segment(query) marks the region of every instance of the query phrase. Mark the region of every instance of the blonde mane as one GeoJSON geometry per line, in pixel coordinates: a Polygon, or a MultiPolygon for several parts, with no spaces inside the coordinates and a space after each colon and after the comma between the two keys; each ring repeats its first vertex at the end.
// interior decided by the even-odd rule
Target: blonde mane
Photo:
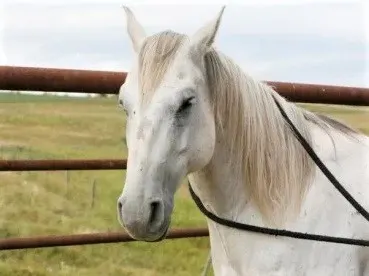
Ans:
{"type": "Polygon", "coordinates": [[[290,118],[308,142],[312,142],[302,110],[287,102],[268,86],[249,77],[235,63],[225,56],[213,50],[205,58],[207,77],[209,85],[214,97],[214,114],[221,123],[223,136],[230,147],[231,154],[230,164],[241,172],[244,177],[248,192],[253,202],[268,221],[276,222],[285,220],[281,217],[286,214],[289,209],[292,213],[297,214],[304,196],[314,172],[314,165],[311,160],[292,133],[281,116],[274,101],[273,96],[278,100],[290,118]]]}
{"type": "Polygon", "coordinates": [[[160,84],[163,78],[175,56],[178,50],[188,36],[169,31],[165,31],[149,37],[144,41],[139,54],[139,84],[142,95],[141,99],[143,104],[149,102],[154,93],[160,84]]]}
{"type": "MultiPolygon", "coordinates": [[[[247,75],[229,58],[213,49],[205,55],[204,64],[204,71],[211,94],[217,129],[216,136],[224,138],[224,144],[230,147],[229,165],[243,175],[247,191],[251,199],[263,215],[267,221],[276,222],[282,220],[286,214],[297,214],[305,194],[314,175],[314,164],[286,124],[275,104],[273,96],[277,99],[291,120],[310,144],[311,137],[308,127],[308,121],[312,122],[326,129],[332,126],[328,121],[293,104],[288,102],[267,85],[252,79],[247,75]]],[[[139,56],[140,83],[143,99],[148,100],[157,87],[168,69],[178,50],[188,37],[171,31],[166,31],[147,38],[139,56]]]]}

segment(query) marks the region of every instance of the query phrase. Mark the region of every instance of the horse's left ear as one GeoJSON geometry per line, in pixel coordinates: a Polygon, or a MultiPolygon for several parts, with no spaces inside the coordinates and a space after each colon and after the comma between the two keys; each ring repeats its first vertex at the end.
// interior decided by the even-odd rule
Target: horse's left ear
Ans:
{"type": "Polygon", "coordinates": [[[215,19],[214,19],[206,24],[201,28],[197,31],[196,30],[195,34],[190,37],[190,48],[194,51],[201,54],[205,54],[211,47],[215,39],[217,32],[219,28],[223,13],[224,13],[225,6],[223,6],[218,14],[215,19]]]}
{"type": "Polygon", "coordinates": [[[132,11],[127,6],[123,6],[124,9],[126,14],[127,20],[126,18],[127,26],[127,31],[132,43],[134,49],[136,53],[138,53],[142,44],[146,37],[146,34],[143,27],[142,26],[138,21],[132,11]]]}

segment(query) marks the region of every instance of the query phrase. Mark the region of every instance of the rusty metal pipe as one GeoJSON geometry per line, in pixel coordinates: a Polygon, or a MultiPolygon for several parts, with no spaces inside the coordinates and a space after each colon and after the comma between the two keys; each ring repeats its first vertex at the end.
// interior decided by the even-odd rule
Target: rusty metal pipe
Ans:
{"type": "Polygon", "coordinates": [[[46,171],[51,170],[55,171],[64,170],[113,170],[126,169],[127,164],[127,160],[113,159],[105,159],[87,160],[77,159],[69,160],[64,160],[0,160],[0,171],[46,171]]]}
{"type": "MultiPolygon", "coordinates": [[[[22,67],[0,66],[0,89],[9,90],[39,91],[52,92],[52,91],[63,92],[96,93],[101,94],[117,94],[121,85],[126,80],[127,72],[95,71],[46,68],[22,67]]],[[[369,106],[369,88],[323,85],[299,83],[293,83],[270,81],[265,82],[274,87],[278,93],[285,97],[290,101],[308,103],[334,104],[345,105],[369,106]]]]}
{"type": "Polygon", "coordinates": [[[267,83],[271,86],[280,94],[288,100],[294,102],[304,103],[327,104],[345,105],[362,106],[369,106],[369,88],[352,87],[346,86],[328,85],[324,85],[300,83],[293,83],[269,81],[267,83]]]}
{"type": "MultiPolygon", "coordinates": [[[[27,237],[11,238],[6,238],[0,239],[0,250],[10,250],[21,249],[40,248],[62,246],[69,246],[93,244],[110,243],[127,242],[136,241],[124,232],[107,232],[105,233],[79,234],[69,235],[59,235],[27,237]]],[[[186,229],[177,228],[169,231],[166,239],[192,238],[201,237],[205,237],[209,235],[207,228],[184,228],[186,229]]]]}
{"type": "Polygon", "coordinates": [[[124,83],[127,73],[123,72],[96,71],[88,70],[83,70],[48,68],[24,67],[0,66],[0,89],[9,90],[38,91],[52,92],[87,93],[110,94],[117,94],[119,91],[119,87],[124,83]]]}

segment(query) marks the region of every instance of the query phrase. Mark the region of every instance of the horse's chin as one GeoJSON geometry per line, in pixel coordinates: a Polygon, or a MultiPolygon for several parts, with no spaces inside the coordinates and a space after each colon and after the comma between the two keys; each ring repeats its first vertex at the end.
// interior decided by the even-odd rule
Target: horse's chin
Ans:
{"type": "Polygon", "coordinates": [[[154,239],[150,240],[146,240],[146,242],[159,242],[165,239],[167,235],[169,228],[169,223],[166,228],[163,229],[165,229],[162,234],[163,235],[159,236],[159,238],[154,239]]]}
{"type": "Polygon", "coordinates": [[[169,230],[170,222],[168,222],[161,228],[162,230],[158,232],[154,233],[150,233],[140,236],[142,235],[135,234],[131,232],[126,228],[124,227],[126,231],[130,237],[137,241],[148,242],[159,242],[165,239],[169,230]]]}

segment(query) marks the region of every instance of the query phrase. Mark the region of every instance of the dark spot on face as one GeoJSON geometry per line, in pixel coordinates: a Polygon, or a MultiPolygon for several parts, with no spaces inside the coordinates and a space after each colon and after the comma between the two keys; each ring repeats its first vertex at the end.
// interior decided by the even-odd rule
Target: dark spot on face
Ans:
{"type": "Polygon", "coordinates": [[[184,77],[184,73],[182,72],[181,71],[178,75],[178,79],[182,80],[184,77]]]}

